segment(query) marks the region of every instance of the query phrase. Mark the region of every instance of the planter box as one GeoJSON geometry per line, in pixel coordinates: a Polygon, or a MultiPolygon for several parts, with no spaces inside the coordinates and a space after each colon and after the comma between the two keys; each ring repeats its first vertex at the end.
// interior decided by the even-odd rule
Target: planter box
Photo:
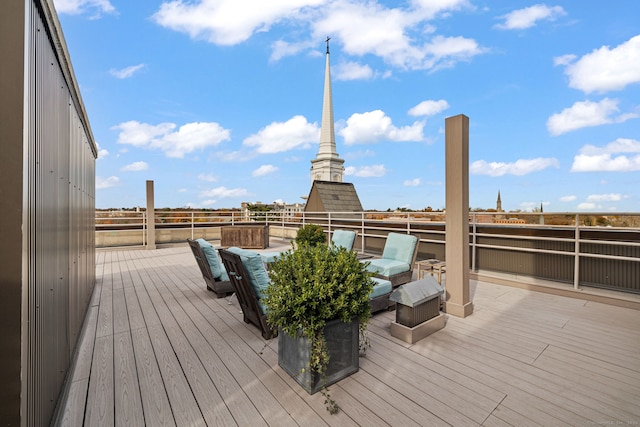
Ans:
{"type": "Polygon", "coordinates": [[[234,225],[221,228],[221,247],[230,247],[234,246],[246,249],[266,249],[269,245],[269,225],[234,225]]]}
{"type": "Polygon", "coordinates": [[[345,323],[339,320],[334,320],[327,323],[324,329],[324,333],[330,358],[325,377],[322,377],[309,369],[310,351],[311,346],[309,340],[303,337],[292,337],[280,330],[278,334],[278,358],[279,366],[298,382],[309,394],[313,394],[321,390],[324,386],[328,386],[358,371],[359,367],[359,323],[356,319],[350,323],[345,323]]]}

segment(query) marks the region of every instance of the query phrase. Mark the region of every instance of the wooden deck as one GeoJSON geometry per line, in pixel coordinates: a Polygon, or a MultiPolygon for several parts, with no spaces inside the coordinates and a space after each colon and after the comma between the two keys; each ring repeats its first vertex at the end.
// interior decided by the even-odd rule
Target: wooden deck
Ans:
{"type": "Polygon", "coordinates": [[[475,313],[466,319],[448,316],[445,328],[412,346],[391,337],[389,331],[394,312],[377,314],[370,323],[369,332],[372,346],[360,363],[360,371],[330,388],[342,411],[332,416],[325,409],[321,393],[310,396],[277,366],[277,339],[264,342],[256,328],[243,322],[237,303],[231,304],[207,291],[196,262],[186,246],[158,250],[102,251],[97,253],[97,283],[73,373],[71,385],[57,424],[66,426],[265,425],[277,426],[356,425],[551,426],[640,425],[640,311],[480,282],[472,282],[475,313]]]}

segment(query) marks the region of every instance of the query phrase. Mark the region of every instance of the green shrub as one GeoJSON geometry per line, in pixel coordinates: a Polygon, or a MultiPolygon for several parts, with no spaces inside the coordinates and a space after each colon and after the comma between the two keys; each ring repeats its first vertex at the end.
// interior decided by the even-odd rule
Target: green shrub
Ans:
{"type": "Polygon", "coordinates": [[[321,226],[316,224],[309,223],[298,229],[296,236],[295,241],[298,246],[299,247],[307,245],[310,246],[314,246],[326,243],[326,236],[321,226]]]}

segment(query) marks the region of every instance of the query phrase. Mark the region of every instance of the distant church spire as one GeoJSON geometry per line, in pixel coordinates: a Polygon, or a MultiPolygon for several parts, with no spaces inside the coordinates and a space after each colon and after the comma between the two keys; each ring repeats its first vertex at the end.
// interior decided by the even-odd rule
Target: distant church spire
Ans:
{"type": "Polygon", "coordinates": [[[311,160],[311,181],[317,180],[343,182],[344,168],[344,160],[339,157],[336,151],[332,97],[330,70],[330,61],[329,46],[330,36],[325,41],[327,45],[325,71],[324,94],[323,101],[321,130],[319,150],[315,159],[311,160]]]}
{"type": "Polygon", "coordinates": [[[500,191],[498,191],[497,202],[496,207],[496,211],[500,212],[504,211],[502,209],[502,205],[500,191]]]}

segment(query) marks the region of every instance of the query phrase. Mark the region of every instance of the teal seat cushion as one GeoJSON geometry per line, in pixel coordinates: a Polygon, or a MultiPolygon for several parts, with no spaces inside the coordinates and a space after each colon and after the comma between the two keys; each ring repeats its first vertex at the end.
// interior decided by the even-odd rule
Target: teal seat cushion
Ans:
{"type": "Polygon", "coordinates": [[[406,272],[410,270],[410,264],[390,259],[381,258],[377,259],[368,260],[369,264],[366,268],[366,270],[383,276],[390,277],[390,276],[406,272]]]}
{"type": "Polygon", "coordinates": [[[197,239],[197,242],[202,249],[204,253],[213,275],[216,280],[224,281],[228,281],[230,280],[226,270],[219,258],[215,247],[204,239],[197,239]]]}
{"type": "Polygon", "coordinates": [[[280,251],[276,251],[274,252],[264,252],[260,254],[261,257],[263,262],[267,264],[274,262],[276,258],[282,254],[284,252],[280,251]]]}
{"type": "Polygon", "coordinates": [[[387,237],[383,251],[382,258],[385,259],[393,260],[402,262],[408,265],[412,263],[415,249],[418,240],[416,236],[406,234],[394,233],[389,233],[387,237]]]}
{"type": "Polygon", "coordinates": [[[392,292],[392,286],[391,281],[375,277],[371,279],[374,281],[374,286],[369,296],[370,299],[381,296],[392,292]]]}
{"type": "Polygon", "coordinates": [[[354,231],[342,230],[337,230],[333,232],[331,241],[334,245],[343,247],[348,250],[352,250],[354,245],[356,234],[354,231]]]}
{"type": "MultiPolygon", "coordinates": [[[[262,257],[256,252],[236,247],[229,247],[228,251],[240,256],[243,263],[243,265],[249,276],[249,280],[259,301],[264,297],[263,291],[270,283],[270,279],[263,263],[262,257]]],[[[260,303],[264,313],[266,308],[260,303]]]]}

